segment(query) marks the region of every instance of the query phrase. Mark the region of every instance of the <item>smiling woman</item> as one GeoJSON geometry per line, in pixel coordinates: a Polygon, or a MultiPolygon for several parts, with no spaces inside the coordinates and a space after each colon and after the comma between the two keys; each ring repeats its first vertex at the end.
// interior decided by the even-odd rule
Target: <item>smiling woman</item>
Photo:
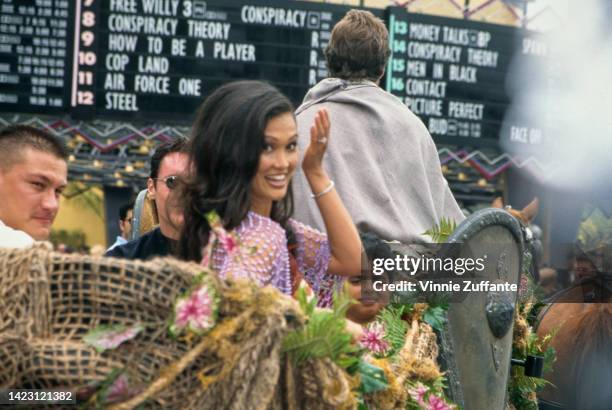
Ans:
{"type": "Polygon", "coordinates": [[[291,218],[293,207],[291,182],[299,161],[297,128],[291,102],[273,86],[257,81],[243,81],[226,84],[210,95],[200,108],[194,125],[191,158],[193,174],[184,188],[185,210],[185,222],[179,246],[180,257],[190,260],[200,261],[209,253],[212,266],[223,276],[248,277],[263,285],[273,285],[285,293],[291,294],[302,276],[319,296],[320,305],[331,303],[331,292],[341,281],[339,275],[348,276],[360,274],[361,243],[356,229],[322,166],[322,161],[330,134],[330,120],[325,109],[318,114],[310,131],[310,145],[304,155],[302,167],[326,224],[327,235],[291,218]],[[241,246],[220,247],[205,216],[212,211],[219,215],[224,229],[237,236],[241,246]]]}
{"type": "Polygon", "coordinates": [[[252,182],[252,204],[251,208],[261,215],[270,215],[272,201],[280,201],[287,195],[287,191],[298,161],[297,138],[297,129],[295,119],[290,111],[270,119],[264,131],[264,149],[260,157],[257,173],[252,182]]]}

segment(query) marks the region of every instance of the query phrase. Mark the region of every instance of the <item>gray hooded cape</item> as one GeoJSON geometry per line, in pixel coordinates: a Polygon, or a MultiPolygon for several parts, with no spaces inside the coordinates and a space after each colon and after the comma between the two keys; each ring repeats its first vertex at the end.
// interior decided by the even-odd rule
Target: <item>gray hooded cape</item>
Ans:
{"type": "MultiPolygon", "coordinates": [[[[451,192],[442,172],[436,147],[424,124],[397,98],[369,81],[351,82],[334,78],[329,78],[320,82],[308,92],[302,104],[296,111],[298,127],[300,150],[304,152],[310,140],[310,127],[318,110],[324,106],[329,112],[331,124],[329,144],[324,161],[324,165],[350,215],[360,231],[373,232],[383,239],[399,241],[406,244],[427,242],[431,240],[422,234],[439,222],[442,217],[450,218],[459,223],[464,217],[451,192]]],[[[324,231],[324,225],[315,200],[310,197],[311,191],[302,172],[298,172],[294,180],[295,215],[296,219],[324,231]]]]}

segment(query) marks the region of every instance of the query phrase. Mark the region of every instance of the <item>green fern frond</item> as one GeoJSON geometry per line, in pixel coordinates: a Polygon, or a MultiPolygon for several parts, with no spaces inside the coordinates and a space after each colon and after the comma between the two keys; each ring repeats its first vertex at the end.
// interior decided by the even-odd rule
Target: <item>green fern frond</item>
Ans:
{"type": "Polygon", "coordinates": [[[432,386],[436,392],[443,392],[447,387],[446,379],[444,375],[443,375],[437,378],[433,381],[432,386]]]}
{"type": "Polygon", "coordinates": [[[406,322],[402,318],[404,311],[404,306],[395,307],[397,306],[387,306],[377,315],[377,321],[383,322],[386,334],[385,339],[391,344],[391,350],[388,355],[393,355],[399,351],[403,347],[407,330],[408,330],[406,322]]]}
{"type": "Polygon", "coordinates": [[[305,288],[301,287],[297,290],[296,297],[300,307],[307,317],[312,316],[317,302],[316,297],[314,297],[309,302],[306,292],[305,288]]]}
{"type": "Polygon", "coordinates": [[[316,300],[307,301],[305,295],[298,292],[298,300],[303,310],[309,317],[305,326],[288,334],[283,341],[283,352],[287,353],[297,366],[312,358],[329,358],[344,369],[352,366],[356,363],[351,356],[358,351],[351,343],[352,337],[345,329],[346,322],[345,317],[346,311],[350,305],[350,299],[342,294],[334,294],[334,304],[332,310],[315,310],[316,300]]]}
{"type": "Polygon", "coordinates": [[[457,226],[455,221],[449,218],[442,217],[437,225],[426,231],[423,234],[431,237],[433,242],[440,243],[445,242],[452,233],[453,233],[457,226]]]}

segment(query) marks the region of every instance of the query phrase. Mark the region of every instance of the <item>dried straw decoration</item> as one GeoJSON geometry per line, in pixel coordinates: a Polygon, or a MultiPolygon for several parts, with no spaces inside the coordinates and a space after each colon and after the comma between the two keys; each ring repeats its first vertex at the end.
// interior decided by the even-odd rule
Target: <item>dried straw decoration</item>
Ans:
{"type": "Polygon", "coordinates": [[[369,410],[378,410],[405,409],[408,398],[408,392],[406,382],[413,381],[430,382],[439,378],[442,374],[437,363],[438,349],[436,336],[432,328],[426,323],[414,319],[408,331],[404,345],[394,360],[384,359],[369,359],[372,364],[383,369],[389,383],[389,388],[364,397],[369,410]]]}
{"type": "Polygon", "coordinates": [[[167,328],[174,302],[191,284],[201,267],[167,258],[144,262],[55,253],[45,243],[26,249],[0,249],[0,384],[0,388],[60,388],[74,391],[88,384],[105,380],[114,369],[126,368],[133,384],[142,386],[140,393],[127,401],[110,405],[112,409],[154,408],[173,409],[339,409],[356,407],[347,375],[329,360],[312,360],[298,370],[281,354],[282,340],[287,333],[303,324],[305,319],[296,302],[270,287],[261,288],[245,281],[222,281],[212,277],[221,298],[217,325],[205,336],[174,340],[169,336],[167,328]],[[99,353],[83,341],[83,336],[99,325],[133,325],[139,323],[145,327],[142,332],[116,349],[99,353]]]}

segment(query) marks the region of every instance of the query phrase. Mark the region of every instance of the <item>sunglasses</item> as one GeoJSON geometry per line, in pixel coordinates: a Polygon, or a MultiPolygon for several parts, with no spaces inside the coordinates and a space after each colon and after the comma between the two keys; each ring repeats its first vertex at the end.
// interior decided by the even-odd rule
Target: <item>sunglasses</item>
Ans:
{"type": "Polygon", "coordinates": [[[173,176],[169,176],[162,178],[153,178],[153,180],[159,180],[163,181],[169,190],[171,190],[175,189],[178,185],[180,181],[178,176],[172,175],[173,176]]]}

